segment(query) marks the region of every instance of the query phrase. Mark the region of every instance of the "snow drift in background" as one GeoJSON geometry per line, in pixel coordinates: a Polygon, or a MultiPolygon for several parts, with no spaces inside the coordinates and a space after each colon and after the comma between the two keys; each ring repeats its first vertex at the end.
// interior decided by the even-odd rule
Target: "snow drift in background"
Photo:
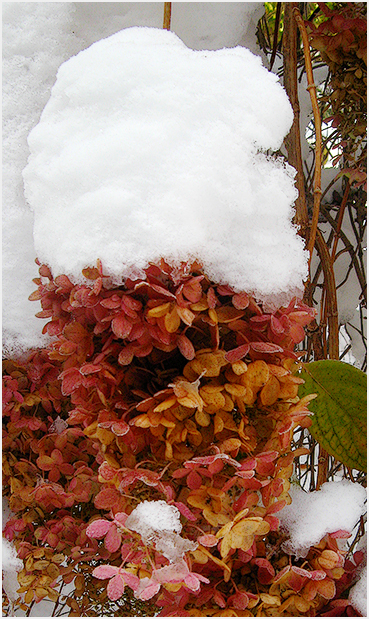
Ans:
{"type": "Polygon", "coordinates": [[[65,272],[78,282],[82,268],[101,259],[105,270],[118,285],[124,277],[141,275],[148,263],[163,257],[172,262],[199,258],[211,279],[277,302],[302,291],[302,281],[306,274],[306,253],[291,221],[296,194],[293,169],[262,154],[267,149],[278,149],[292,122],[292,111],[286,95],[275,76],[262,67],[260,59],[242,47],[212,51],[189,50],[173,32],[150,28],[129,28],[93,45],[62,65],[50,98],[39,123],[29,136],[31,155],[24,173],[26,196],[35,214],[34,239],[39,259],[51,266],[54,276],[65,272]]]}

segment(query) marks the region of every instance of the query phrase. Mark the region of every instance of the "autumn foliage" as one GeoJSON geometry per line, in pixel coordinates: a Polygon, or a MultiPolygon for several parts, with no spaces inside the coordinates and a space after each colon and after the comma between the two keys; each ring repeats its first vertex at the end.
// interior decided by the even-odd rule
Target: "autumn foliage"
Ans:
{"type": "Polygon", "coordinates": [[[337,540],[348,535],[344,530],[326,536],[301,560],[287,554],[283,546],[285,537],[279,526],[278,512],[291,501],[289,491],[294,459],[307,450],[290,451],[292,433],[297,426],[307,427],[310,423],[308,405],[314,394],[299,400],[295,346],[304,339],[304,327],[314,318],[314,311],[294,297],[286,308],[268,309],[251,296],[211,282],[198,264],[183,264],[177,269],[163,262],[147,267],[144,277],[114,287],[101,267],[84,269],[82,283],[74,284],[64,274],[54,278],[47,266],[42,265],[31,300],[42,302],[39,317],[49,319],[42,332],[51,336],[47,349],[34,351],[27,359],[4,361],[3,490],[15,515],[6,524],[5,536],[14,543],[25,566],[18,576],[23,608],[42,599],[65,600],[72,616],[122,613],[167,616],[314,616],[357,615],[344,597],[363,556],[356,552],[355,562],[346,560],[337,540]],[[174,539],[178,555],[173,559],[161,537],[147,540],[125,521],[142,501],[162,501],[180,510],[182,533],[174,539]],[[59,584],[73,583],[74,593],[62,598],[59,584]]]}

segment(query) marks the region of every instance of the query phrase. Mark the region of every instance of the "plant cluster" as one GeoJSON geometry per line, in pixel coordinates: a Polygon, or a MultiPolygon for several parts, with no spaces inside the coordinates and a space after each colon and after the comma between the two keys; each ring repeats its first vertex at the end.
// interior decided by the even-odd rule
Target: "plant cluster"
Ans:
{"type": "Polygon", "coordinates": [[[350,182],[358,186],[365,184],[366,180],[366,107],[367,73],[366,63],[367,45],[366,3],[356,2],[335,3],[335,8],[329,8],[326,3],[317,3],[323,16],[323,21],[319,20],[319,25],[315,26],[313,19],[306,22],[310,32],[310,42],[312,47],[319,52],[322,59],[329,69],[329,78],[328,91],[321,100],[325,105],[323,116],[326,122],[331,122],[331,127],[336,131],[329,137],[342,152],[333,162],[335,166],[343,155],[342,175],[348,176],[350,182]]]}
{"type": "Polygon", "coordinates": [[[46,265],[40,265],[36,291],[29,298],[41,301],[40,317],[50,319],[42,331],[53,337],[47,349],[33,352],[27,360],[4,362],[4,390],[3,487],[14,515],[7,523],[4,535],[14,543],[25,566],[18,576],[22,609],[45,598],[70,605],[70,616],[129,614],[169,616],[317,616],[337,612],[357,614],[341,595],[354,577],[362,556],[355,555],[355,564],[347,560],[337,541],[350,535],[342,530],[324,537],[302,560],[291,557],[284,546],[285,537],[279,526],[278,512],[291,501],[289,491],[294,458],[309,451],[304,448],[290,450],[294,428],[310,426],[308,405],[314,394],[299,398],[295,346],[304,339],[304,329],[316,312],[294,297],[286,308],[266,309],[250,295],[210,281],[198,263],[184,263],[175,268],[162,261],[147,268],[144,277],[114,287],[98,262],[97,267],[83,270],[84,281],[75,285],[64,274],[54,278],[46,265]],[[165,502],[180,518],[180,530],[145,535],[135,521],[136,508],[146,501],[165,502]],[[65,584],[73,587],[72,593],[61,595],[65,584]]]}

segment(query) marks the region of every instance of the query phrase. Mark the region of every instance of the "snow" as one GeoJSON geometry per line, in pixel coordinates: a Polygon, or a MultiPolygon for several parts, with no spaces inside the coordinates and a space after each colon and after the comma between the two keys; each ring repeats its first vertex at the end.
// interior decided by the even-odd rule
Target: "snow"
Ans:
{"type": "Polygon", "coordinates": [[[60,66],[51,97],[42,114],[41,120],[28,137],[31,154],[24,172],[25,195],[35,213],[34,240],[39,259],[50,266],[54,275],[66,273],[77,282],[83,268],[100,258],[107,273],[117,285],[125,278],[142,275],[145,267],[162,256],[171,263],[198,258],[211,279],[254,293],[258,297],[287,297],[302,291],[302,281],[306,274],[306,253],[291,221],[296,194],[293,169],[266,156],[262,151],[278,149],[292,122],[292,111],[286,95],[275,76],[262,67],[261,59],[242,47],[212,51],[190,51],[174,33],[159,28],[127,28],[93,45],[60,66]]]}
{"type": "Polygon", "coordinates": [[[351,589],[349,595],[349,600],[352,605],[363,617],[367,617],[367,566],[365,566],[360,573],[360,577],[358,581],[351,589]]]}
{"type": "Polygon", "coordinates": [[[182,529],[180,521],[180,511],[174,506],[168,505],[164,500],[152,501],[145,500],[138,505],[131,513],[126,520],[126,527],[139,533],[144,540],[148,540],[154,533],[163,532],[173,532],[180,533],[182,529]]]}
{"type": "Polygon", "coordinates": [[[164,500],[152,501],[145,500],[136,507],[127,518],[125,525],[128,529],[138,532],[141,536],[144,543],[147,544],[154,543],[156,550],[160,552],[173,563],[175,563],[181,560],[185,552],[197,549],[197,543],[191,541],[183,538],[179,534],[183,528],[180,522],[180,512],[176,507],[168,504],[164,500]]]}
{"type": "MultiPolygon", "coordinates": [[[[133,26],[162,27],[163,7],[162,3],[72,2],[4,2],[3,7],[3,308],[3,351],[6,356],[17,356],[25,350],[39,346],[45,346],[49,338],[40,334],[44,322],[33,315],[40,309],[27,298],[34,289],[33,279],[38,273],[34,260],[36,256],[33,240],[33,215],[24,199],[22,173],[29,154],[27,135],[36,124],[47,101],[60,64],[89,45],[122,29],[133,26]]],[[[172,28],[188,46],[198,49],[214,49],[242,44],[260,54],[255,35],[257,22],[263,12],[263,3],[256,2],[246,3],[175,3],[172,7],[172,28]]]]}
{"type": "Polygon", "coordinates": [[[325,482],[319,491],[305,493],[298,485],[291,484],[290,495],[293,502],[284,508],[279,514],[281,526],[289,535],[289,539],[284,545],[287,552],[304,557],[309,547],[317,543],[328,533],[333,533],[339,530],[351,532],[360,518],[365,512],[366,491],[360,484],[345,480],[337,482],[325,482]]]}
{"type": "Polygon", "coordinates": [[[15,548],[11,542],[10,542],[4,538],[2,540],[2,563],[3,587],[10,601],[14,601],[19,597],[16,592],[20,585],[19,584],[16,577],[16,573],[23,569],[23,561],[17,557],[17,553],[15,548]]]}

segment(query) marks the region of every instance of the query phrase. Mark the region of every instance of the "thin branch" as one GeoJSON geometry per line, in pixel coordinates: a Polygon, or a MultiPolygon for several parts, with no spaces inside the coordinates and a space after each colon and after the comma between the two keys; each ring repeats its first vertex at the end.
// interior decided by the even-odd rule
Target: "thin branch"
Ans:
{"type": "Polygon", "coordinates": [[[171,26],[171,8],[172,3],[170,2],[164,2],[164,12],[163,25],[163,29],[170,30],[171,26]]]}
{"type": "Polygon", "coordinates": [[[292,10],[301,33],[303,44],[306,74],[308,83],[307,87],[308,88],[313,110],[316,140],[315,145],[315,161],[314,184],[314,201],[313,212],[308,247],[310,254],[310,262],[315,244],[315,239],[317,231],[321,196],[321,176],[322,154],[322,142],[321,121],[315,83],[314,82],[309,43],[307,31],[299,10],[295,5],[292,10]]]}
{"type": "Polygon", "coordinates": [[[293,109],[294,117],[293,124],[290,131],[285,140],[288,161],[297,171],[296,181],[298,192],[298,197],[295,203],[295,207],[296,213],[294,221],[300,228],[300,233],[307,241],[308,227],[308,214],[306,202],[304,178],[301,151],[301,144],[299,120],[300,110],[298,98],[297,75],[297,27],[292,12],[297,6],[297,2],[286,2],[284,5],[284,27],[283,50],[283,66],[284,86],[289,97],[293,109]]]}
{"type": "Polygon", "coordinates": [[[278,35],[280,22],[281,8],[281,2],[277,2],[274,33],[272,54],[270,61],[270,66],[269,71],[272,71],[277,51],[278,43],[278,35]]]}

